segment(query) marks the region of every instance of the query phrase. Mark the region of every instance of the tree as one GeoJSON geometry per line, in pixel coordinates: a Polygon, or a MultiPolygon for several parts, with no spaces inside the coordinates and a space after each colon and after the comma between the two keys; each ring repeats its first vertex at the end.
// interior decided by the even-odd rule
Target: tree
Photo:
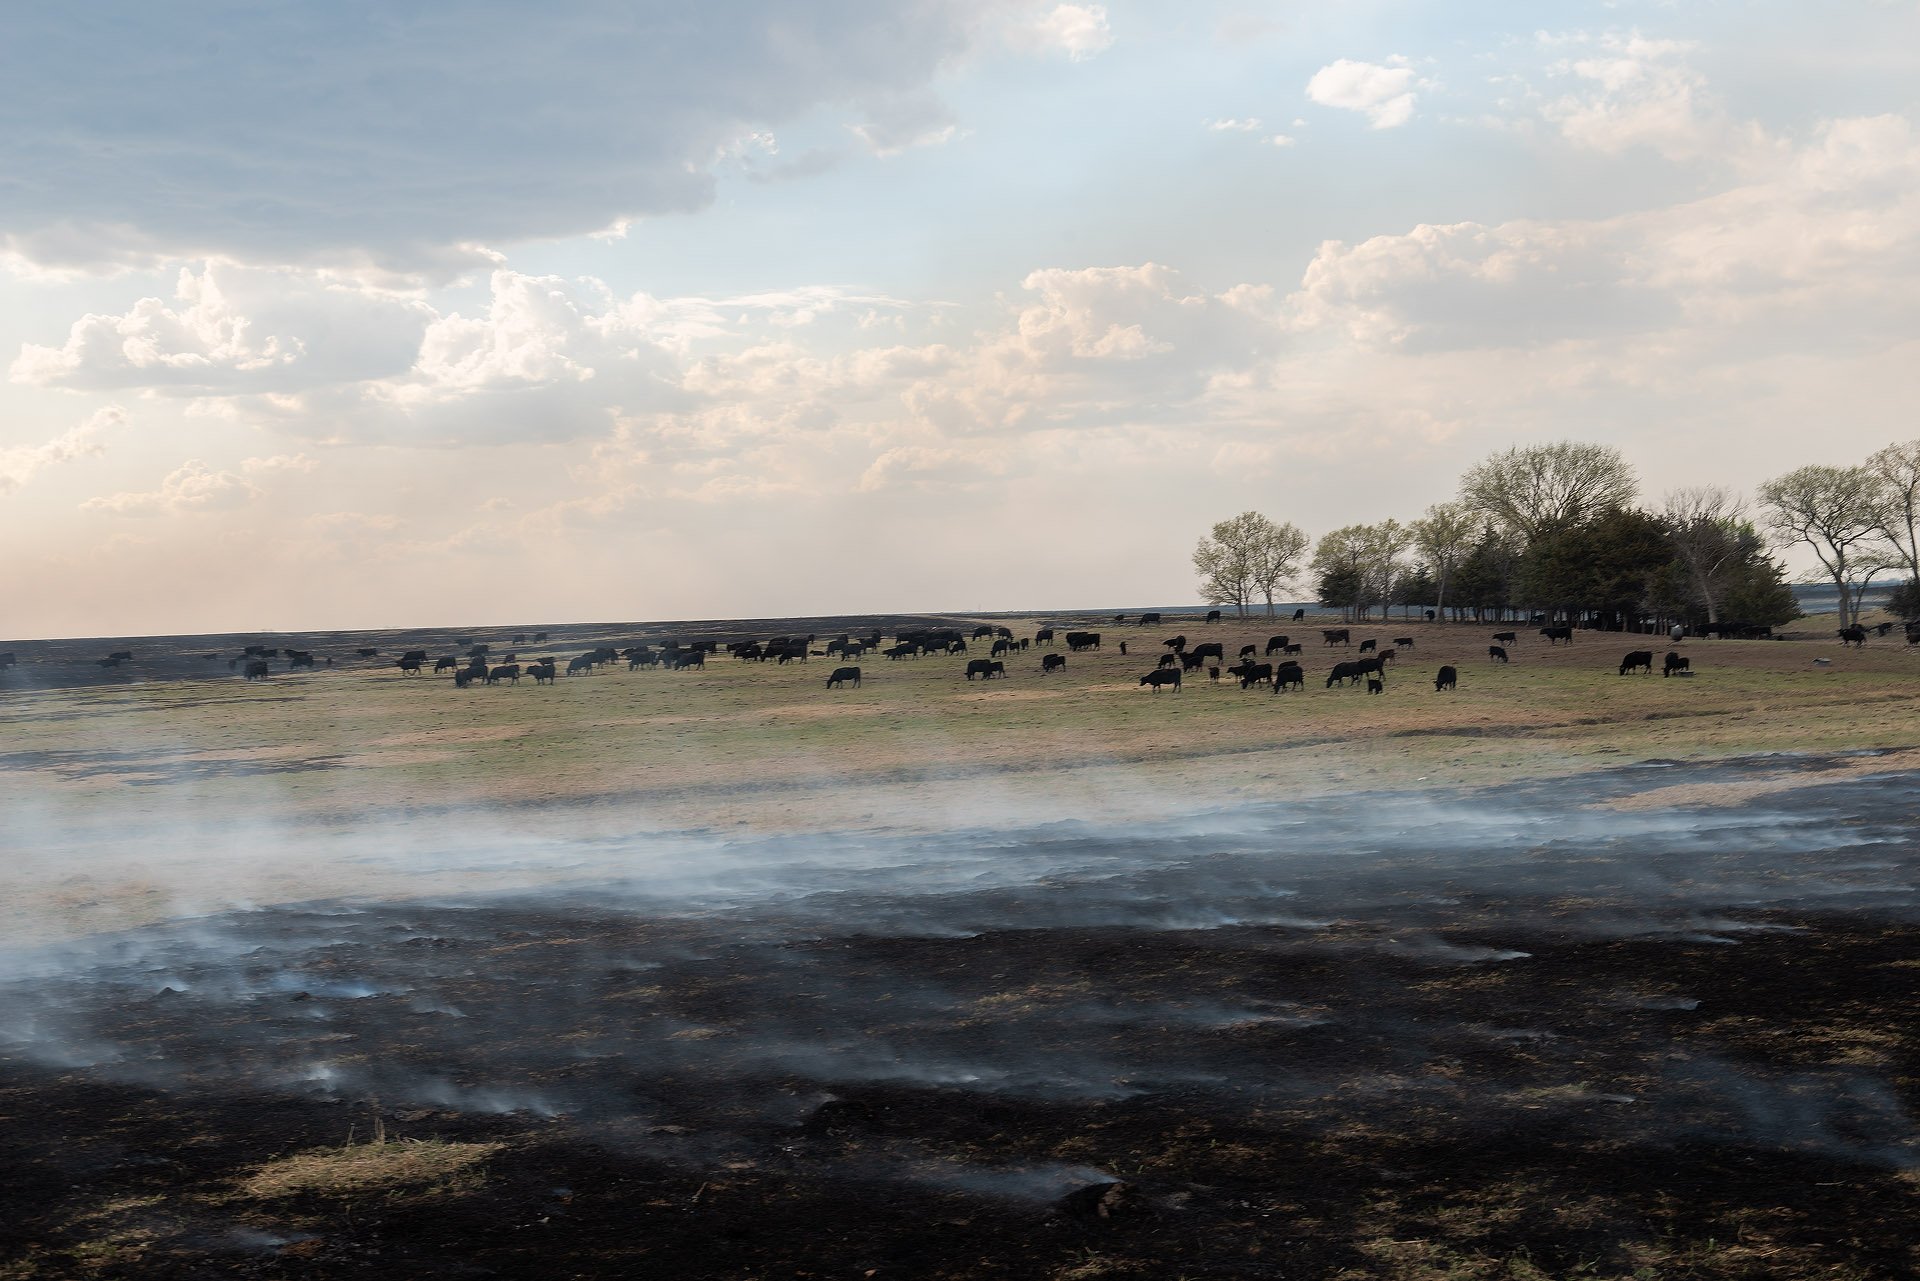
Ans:
{"type": "Polygon", "coordinates": [[[1850,626],[1858,619],[1860,597],[1876,572],[1899,563],[1898,553],[1882,542],[1882,529],[1889,521],[1889,499],[1883,479],[1867,466],[1845,468],[1809,464],[1763,484],[1758,491],[1767,511],[1768,529],[1780,545],[1803,543],[1810,547],[1836,586],[1840,625],[1850,626]]]}
{"type": "Polygon", "coordinates": [[[1882,482],[1887,509],[1879,526],[1882,537],[1900,554],[1910,584],[1920,582],[1920,440],[1888,446],[1872,455],[1865,464],[1882,482]]]}
{"type": "Polygon", "coordinates": [[[1666,497],[1660,519],[1674,554],[1685,570],[1709,622],[1722,622],[1721,604],[1728,586],[1727,577],[1730,570],[1744,565],[1763,549],[1759,535],[1743,519],[1745,506],[1733,492],[1717,485],[1673,490],[1666,497]]]}
{"type": "Polygon", "coordinates": [[[1493,456],[1469,469],[1460,482],[1460,500],[1466,507],[1531,541],[1549,531],[1630,505],[1638,489],[1633,471],[1616,448],[1567,441],[1554,444],[1513,448],[1493,456]]]}
{"type": "Polygon", "coordinates": [[[1355,525],[1340,528],[1323,535],[1316,547],[1311,567],[1320,602],[1340,608],[1345,616],[1372,603],[1369,594],[1372,585],[1368,571],[1372,555],[1372,536],[1367,526],[1355,525]]]}
{"type": "Polygon", "coordinates": [[[1300,559],[1310,541],[1304,533],[1290,523],[1278,524],[1257,512],[1249,511],[1212,526],[1210,537],[1199,540],[1192,561],[1200,576],[1202,596],[1211,605],[1233,604],[1242,616],[1256,595],[1264,597],[1269,615],[1273,613],[1275,592],[1298,575],[1300,559]]]}
{"type": "Polygon", "coordinates": [[[1532,542],[1521,560],[1518,587],[1522,601],[1535,608],[1572,617],[1582,613],[1601,615],[1600,625],[1623,630],[1631,620],[1644,616],[1658,590],[1658,580],[1673,560],[1660,521],[1638,510],[1613,510],[1581,523],[1554,529],[1532,542]]]}
{"type": "Polygon", "coordinates": [[[1411,525],[1414,543],[1434,583],[1437,619],[1444,620],[1447,590],[1454,573],[1474,550],[1478,528],[1472,513],[1461,503],[1439,503],[1429,507],[1424,517],[1411,525]]]}

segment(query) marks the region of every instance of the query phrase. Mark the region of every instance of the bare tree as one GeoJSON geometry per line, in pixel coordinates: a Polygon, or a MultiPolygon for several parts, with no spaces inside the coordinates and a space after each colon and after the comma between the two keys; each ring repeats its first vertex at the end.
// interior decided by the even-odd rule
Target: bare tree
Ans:
{"type": "Polygon", "coordinates": [[[1633,470],[1614,447],[1574,442],[1512,448],[1494,455],[1467,471],[1460,482],[1460,500],[1465,506],[1531,541],[1545,532],[1631,504],[1639,488],[1633,470]]]}
{"type": "Polygon", "coordinates": [[[1206,603],[1217,606],[1232,604],[1242,616],[1258,587],[1264,547],[1273,523],[1257,512],[1248,511],[1213,526],[1209,537],[1200,540],[1191,559],[1201,579],[1201,593],[1206,603]]]}
{"type": "Polygon", "coordinates": [[[1749,527],[1744,523],[1745,505],[1736,493],[1718,485],[1677,489],[1667,493],[1660,519],[1676,556],[1685,567],[1706,610],[1708,622],[1721,622],[1720,606],[1724,571],[1745,561],[1758,551],[1749,527]]]}
{"type": "Polygon", "coordinates": [[[1472,512],[1462,503],[1441,503],[1430,506],[1422,519],[1414,521],[1411,526],[1414,545],[1429,567],[1437,586],[1436,617],[1443,622],[1447,589],[1454,570],[1471,555],[1476,545],[1479,526],[1472,512]]]}
{"type": "Polygon", "coordinates": [[[1268,616],[1274,615],[1275,592],[1292,584],[1300,573],[1302,557],[1311,543],[1305,532],[1289,522],[1275,523],[1263,517],[1267,525],[1254,544],[1253,586],[1264,597],[1268,616]]]}
{"type": "Polygon", "coordinates": [[[1839,621],[1844,628],[1858,620],[1860,595],[1877,571],[1899,564],[1899,553],[1882,541],[1890,503],[1883,480],[1866,465],[1847,468],[1809,464],[1763,484],[1758,491],[1766,507],[1769,530],[1780,544],[1804,543],[1810,547],[1837,587],[1839,621]]]}
{"type": "Polygon", "coordinates": [[[1920,581],[1920,472],[1920,440],[1888,446],[1872,455],[1865,465],[1878,476],[1885,488],[1887,503],[1886,519],[1881,524],[1881,534],[1901,556],[1909,581],[1920,581]]]}

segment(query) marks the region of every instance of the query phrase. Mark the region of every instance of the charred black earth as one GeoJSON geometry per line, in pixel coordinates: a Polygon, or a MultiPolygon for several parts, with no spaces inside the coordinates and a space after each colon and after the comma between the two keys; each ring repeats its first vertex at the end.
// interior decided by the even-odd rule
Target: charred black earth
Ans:
{"type": "Polygon", "coordinates": [[[1865,774],[1809,758],[1794,788],[1733,805],[1623,812],[1607,802],[1673,783],[1733,784],[1782,762],[1643,768],[1457,797],[1375,797],[1216,814],[1116,832],[1087,826],[755,843],[706,851],[700,874],[405,904],[337,901],[238,912],[6,958],[0,980],[0,1277],[1691,1277],[1911,1277],[1920,1266],[1915,979],[1920,972],[1920,776],[1865,774]],[[467,1153],[457,1178],[410,1172],[409,1159],[467,1153]],[[352,1157],[369,1177],[328,1182],[327,1152],[352,1157]],[[315,1179],[262,1179],[320,1152],[315,1179]]]}

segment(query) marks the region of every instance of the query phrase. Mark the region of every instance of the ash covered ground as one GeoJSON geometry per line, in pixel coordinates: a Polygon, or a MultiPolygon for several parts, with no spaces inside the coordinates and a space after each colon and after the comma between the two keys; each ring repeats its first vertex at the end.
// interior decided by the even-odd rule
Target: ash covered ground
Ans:
{"type": "Polygon", "coordinates": [[[0,966],[0,1276],[1027,1277],[1908,1276],[1920,1265],[1915,979],[1920,972],[1920,777],[1826,757],[1642,767],[1468,793],[1277,803],[1112,830],[1084,823],[905,836],[864,833],[695,842],[652,851],[645,876],[429,901],[327,901],[232,912],[6,954],[0,966]],[[326,1149],[393,1159],[393,1172],[357,1182],[262,1183],[274,1164],[326,1149]],[[456,1180],[407,1174],[408,1152],[479,1152],[456,1180]],[[1620,804],[1678,785],[1739,802],[1654,809],[1620,804]]]}

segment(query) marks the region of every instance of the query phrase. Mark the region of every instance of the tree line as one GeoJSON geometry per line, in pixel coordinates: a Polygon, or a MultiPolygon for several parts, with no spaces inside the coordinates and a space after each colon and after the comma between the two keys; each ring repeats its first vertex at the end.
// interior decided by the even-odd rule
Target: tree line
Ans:
{"type": "Polygon", "coordinates": [[[1432,504],[1419,519],[1345,526],[1312,541],[1298,526],[1249,511],[1216,524],[1192,554],[1203,597],[1211,606],[1234,606],[1243,615],[1308,586],[1321,604],[1357,621],[1397,607],[1451,621],[1503,621],[1540,614],[1556,622],[1630,631],[1665,630],[1670,624],[1766,629],[1801,616],[1777,553],[1797,544],[1809,547],[1836,589],[1842,626],[1858,621],[1863,593],[1875,578],[1896,570],[1903,580],[1891,604],[1903,617],[1920,618],[1920,441],[1890,446],[1854,467],[1807,465],[1760,485],[1756,513],[1739,494],[1718,485],[1674,489],[1656,506],[1638,506],[1638,478],[1617,448],[1570,441],[1507,449],[1466,470],[1453,500],[1432,504]]]}

